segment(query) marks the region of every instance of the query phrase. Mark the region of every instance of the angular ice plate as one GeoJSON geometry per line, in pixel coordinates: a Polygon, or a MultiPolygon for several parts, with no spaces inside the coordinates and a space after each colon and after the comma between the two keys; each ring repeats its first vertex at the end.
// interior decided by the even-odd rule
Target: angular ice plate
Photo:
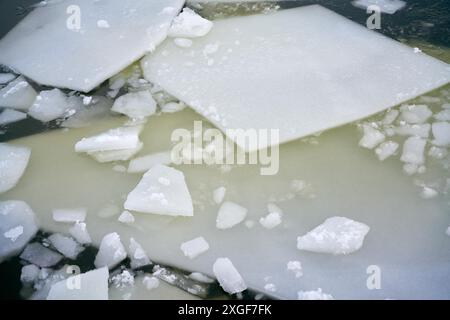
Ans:
{"type": "Polygon", "coordinates": [[[10,67],[41,84],[88,92],[104,81],[154,49],[167,35],[167,31],[173,17],[177,15],[184,3],[184,0],[131,0],[127,1],[117,0],[100,1],[86,0],[71,0],[69,1],[60,1],[36,8],[0,41],[0,63],[10,67]],[[79,6],[81,15],[81,30],[68,29],[67,24],[73,14],[71,10],[67,11],[70,6],[79,6]],[[110,28],[98,28],[97,20],[106,20],[110,28]],[[174,10],[163,10],[171,6],[174,10]]]}
{"type": "MultiPolygon", "coordinates": [[[[448,83],[450,79],[450,65],[421,53],[417,53],[411,48],[370,30],[318,5],[313,5],[273,13],[217,20],[211,32],[204,37],[195,40],[192,48],[179,48],[169,39],[143,60],[142,64],[146,78],[162,87],[171,94],[186,103],[221,129],[279,129],[281,143],[345,124],[366,117],[448,83]],[[217,52],[205,55],[204,48],[208,44],[219,45],[217,52]]],[[[247,151],[253,151],[241,143],[241,147],[247,151]]]]}

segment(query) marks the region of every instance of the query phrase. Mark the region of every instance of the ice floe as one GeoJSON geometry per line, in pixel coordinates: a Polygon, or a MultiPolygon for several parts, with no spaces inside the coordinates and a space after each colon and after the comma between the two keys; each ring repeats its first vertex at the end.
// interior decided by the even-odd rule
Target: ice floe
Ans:
{"type": "Polygon", "coordinates": [[[0,201],[0,262],[20,252],[36,233],[38,229],[35,214],[29,206],[25,202],[21,201],[9,200],[9,201],[0,201]]]}
{"type": "Polygon", "coordinates": [[[28,164],[31,153],[31,151],[28,147],[14,145],[7,143],[0,143],[0,193],[6,192],[16,186],[22,176],[23,175],[28,164]]]}
{"type": "Polygon", "coordinates": [[[403,151],[400,160],[404,162],[417,165],[422,165],[425,161],[424,152],[426,144],[426,140],[416,136],[412,136],[405,140],[403,147],[403,151]]]}
{"type": "Polygon", "coordinates": [[[224,291],[228,293],[233,294],[241,292],[247,289],[247,287],[244,281],[238,271],[233,264],[228,258],[218,258],[215,262],[213,266],[213,272],[224,291]]]}
{"type": "Polygon", "coordinates": [[[76,222],[69,230],[70,235],[75,239],[76,239],[78,243],[83,244],[90,244],[92,241],[89,233],[87,229],[86,223],[82,222],[76,222]]]}
{"type": "Polygon", "coordinates": [[[370,228],[365,224],[343,217],[333,217],[326,219],[324,223],[323,223],[306,234],[297,238],[297,249],[321,253],[328,253],[336,255],[347,254],[354,252],[360,249],[363,243],[364,238],[369,231],[370,228]]]}
{"type": "Polygon", "coordinates": [[[174,19],[168,33],[169,37],[182,38],[191,38],[202,37],[209,33],[213,26],[212,22],[208,20],[203,18],[192,10],[188,8],[184,8],[182,12],[176,17],[174,19]]]}
{"type": "Polygon", "coordinates": [[[36,91],[33,88],[24,78],[20,76],[5,87],[0,90],[0,107],[5,107],[27,111],[33,103],[37,95],[36,91]]]}
{"type": "Polygon", "coordinates": [[[190,259],[193,259],[205,252],[209,250],[209,245],[207,241],[202,237],[198,237],[191,240],[182,243],[180,247],[180,248],[184,255],[190,259]]]}
{"type": "Polygon", "coordinates": [[[372,149],[385,140],[385,135],[377,129],[375,128],[370,124],[363,124],[363,127],[364,135],[359,142],[359,145],[365,148],[372,149]]]}
{"type": "Polygon", "coordinates": [[[394,154],[397,150],[399,146],[400,145],[396,142],[392,141],[388,141],[381,143],[375,150],[376,156],[377,154],[379,161],[383,161],[394,154]]]}
{"type": "Polygon", "coordinates": [[[21,252],[20,258],[28,262],[36,265],[40,267],[50,267],[55,265],[59,263],[63,259],[62,255],[45,247],[41,243],[35,242],[27,245],[22,253],[21,252]]]}
{"type": "Polygon", "coordinates": [[[137,173],[146,172],[154,166],[158,164],[165,165],[170,165],[172,161],[171,155],[171,151],[165,151],[167,152],[162,152],[150,154],[140,157],[135,158],[130,161],[127,171],[129,173],[137,173]]]}
{"type": "Polygon", "coordinates": [[[126,115],[130,118],[140,120],[138,119],[143,119],[152,115],[156,112],[156,103],[149,91],[140,91],[136,92],[131,92],[117,98],[114,103],[111,110],[115,112],[120,113],[126,115]]]}
{"type": "Polygon", "coordinates": [[[27,114],[22,112],[10,109],[6,109],[1,113],[0,114],[0,126],[20,121],[27,118],[27,114]]]}
{"type": "Polygon", "coordinates": [[[106,266],[110,269],[114,268],[118,264],[127,257],[126,251],[120,239],[120,237],[117,233],[113,232],[108,234],[104,236],[100,244],[99,250],[95,258],[94,264],[98,268],[106,266]]]}
{"type": "Polygon", "coordinates": [[[51,90],[41,91],[34,102],[30,108],[28,113],[30,116],[43,122],[47,122],[60,118],[67,114],[68,109],[69,111],[69,105],[67,96],[59,89],[53,89],[51,90]]]}
{"type": "Polygon", "coordinates": [[[76,259],[76,258],[80,252],[81,253],[84,249],[85,248],[78,243],[72,238],[67,236],[65,236],[59,233],[56,233],[49,236],[48,239],[56,250],[62,254],[66,257],[72,259],[76,259]]]}
{"type": "Polygon", "coordinates": [[[164,215],[181,216],[193,216],[193,207],[191,197],[185,181],[184,175],[181,171],[162,165],[155,165],[148,171],[144,175],[139,183],[134,190],[130,192],[124,204],[124,208],[127,210],[164,215]],[[170,181],[169,185],[160,182],[160,178],[164,178],[170,181]]]}
{"type": "MultiPolygon", "coordinates": [[[[171,41],[166,41],[152,54],[145,57],[142,62],[145,78],[161,87],[194,109],[227,133],[225,129],[279,129],[279,143],[283,143],[360,119],[394,106],[447,83],[450,79],[450,69],[447,64],[423,54],[414,54],[411,48],[367,29],[318,5],[313,5],[266,14],[230,18],[214,21],[214,27],[207,35],[196,39],[189,49],[180,48],[171,41]],[[204,49],[209,44],[219,44],[218,50],[205,57],[204,49]],[[274,107],[282,117],[273,117],[274,107]],[[378,61],[384,61],[381,68],[378,61]],[[208,63],[213,58],[214,64],[208,63]]],[[[278,141],[249,145],[234,137],[235,142],[245,150],[261,149],[278,141]]]]}
{"type": "Polygon", "coordinates": [[[244,220],[247,214],[248,210],[240,205],[230,201],[223,202],[219,210],[217,215],[216,224],[217,229],[227,229],[231,228],[240,223],[244,220]]]}
{"type": "Polygon", "coordinates": [[[450,144],[450,122],[436,122],[432,124],[432,131],[434,138],[432,141],[433,144],[437,146],[449,146],[450,144]]]}
{"type": "Polygon", "coordinates": [[[0,63],[8,66],[41,84],[88,92],[147,53],[152,51],[165,39],[172,20],[183,6],[185,0],[130,0],[126,2],[115,0],[104,2],[94,1],[74,0],[72,1],[62,1],[45,6],[37,7],[30,13],[0,41],[0,63]],[[175,10],[161,14],[168,5],[175,10]],[[108,24],[110,28],[103,28],[108,24]]]}

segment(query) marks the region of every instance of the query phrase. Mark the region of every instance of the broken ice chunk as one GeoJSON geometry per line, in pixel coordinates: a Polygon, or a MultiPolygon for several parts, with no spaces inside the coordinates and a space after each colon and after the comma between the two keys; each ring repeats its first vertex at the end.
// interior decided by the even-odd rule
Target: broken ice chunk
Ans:
{"type": "Polygon", "coordinates": [[[321,288],[317,288],[319,289],[315,291],[300,291],[296,294],[298,294],[298,300],[334,300],[333,296],[329,294],[323,293],[321,288]]]}
{"type": "Polygon", "coordinates": [[[363,243],[364,238],[369,231],[370,228],[365,224],[343,217],[333,217],[325,220],[325,222],[312,230],[305,235],[297,238],[297,247],[299,250],[303,250],[321,253],[328,253],[336,255],[352,253],[360,249],[363,243]]]}
{"type": "Polygon", "coordinates": [[[425,105],[404,105],[400,107],[401,115],[400,114],[400,119],[406,121],[407,123],[414,124],[423,123],[431,117],[432,113],[432,111],[425,105]]]}
{"type": "Polygon", "coordinates": [[[216,227],[219,229],[228,229],[242,222],[245,218],[247,214],[247,209],[233,202],[225,201],[221,206],[218,213],[216,221],[216,227]]]}
{"type": "Polygon", "coordinates": [[[262,226],[267,229],[271,229],[277,226],[282,222],[281,218],[281,214],[277,212],[272,212],[270,213],[264,217],[260,218],[260,220],[259,221],[262,226]]]}
{"type": "Polygon", "coordinates": [[[434,118],[439,121],[450,121],[450,109],[445,109],[441,111],[434,115],[434,118]]]}
{"type": "Polygon", "coordinates": [[[10,109],[5,109],[0,115],[0,126],[20,121],[27,118],[27,114],[22,112],[10,109]]]}
{"type": "Polygon", "coordinates": [[[77,275],[72,276],[66,279],[53,284],[50,289],[47,300],[108,300],[108,282],[109,272],[107,267],[101,268],[77,275]]]}
{"type": "Polygon", "coordinates": [[[69,229],[69,233],[76,239],[78,243],[83,244],[90,244],[92,241],[90,236],[87,230],[86,224],[82,222],[77,222],[69,229]]]}
{"type": "Polygon", "coordinates": [[[136,154],[142,149],[143,145],[143,143],[139,141],[137,147],[133,148],[117,150],[99,151],[88,152],[88,156],[89,155],[99,162],[102,163],[117,161],[124,161],[128,160],[136,154]]]}
{"type": "Polygon", "coordinates": [[[147,290],[151,290],[156,289],[159,285],[159,279],[153,276],[145,276],[142,281],[145,286],[145,287],[147,290]]]}
{"type": "Polygon", "coordinates": [[[384,161],[387,158],[391,156],[395,153],[399,146],[399,144],[395,142],[391,141],[387,141],[382,143],[375,149],[375,152],[378,157],[380,161],[384,161]]]}
{"type": "Polygon", "coordinates": [[[131,268],[135,269],[148,265],[152,263],[146,253],[142,247],[134,238],[130,238],[130,242],[128,248],[128,255],[131,261],[130,264],[131,268]]]}
{"type": "Polygon", "coordinates": [[[178,112],[184,109],[187,106],[182,102],[171,102],[164,104],[161,108],[161,112],[166,113],[173,113],[178,112]]]}
{"type": "Polygon", "coordinates": [[[114,268],[118,264],[125,259],[127,255],[124,247],[120,239],[120,237],[117,233],[113,232],[108,234],[104,236],[100,244],[99,250],[95,258],[94,264],[98,268],[106,266],[110,269],[114,268]]]}
{"type": "Polygon", "coordinates": [[[359,145],[365,148],[372,149],[380,143],[384,141],[385,137],[385,135],[371,125],[369,124],[363,124],[363,127],[364,135],[359,142],[359,145]]]}
{"type": "Polygon", "coordinates": [[[230,294],[233,294],[241,292],[247,289],[247,287],[244,281],[239,273],[232,263],[228,258],[218,258],[215,262],[213,266],[213,272],[224,291],[230,294]]]}
{"type": "Polygon", "coordinates": [[[371,6],[377,6],[381,12],[389,14],[393,14],[399,10],[401,10],[406,4],[406,2],[399,0],[355,0],[351,3],[356,7],[364,9],[368,9],[371,6]]]}
{"type": "Polygon", "coordinates": [[[393,129],[395,133],[401,136],[416,136],[424,138],[428,138],[431,127],[432,126],[428,123],[423,123],[425,124],[404,124],[397,127],[393,129]]]}
{"type": "Polygon", "coordinates": [[[410,176],[418,172],[419,166],[416,164],[410,163],[406,163],[403,165],[403,169],[404,173],[405,173],[410,176]]]}
{"type": "Polygon", "coordinates": [[[107,151],[114,150],[133,149],[138,147],[140,142],[139,139],[139,135],[142,129],[142,126],[131,126],[129,127],[121,127],[109,130],[105,132],[91,137],[85,138],[76,143],[75,148],[75,152],[86,152],[107,151]]]}
{"type": "Polygon", "coordinates": [[[382,124],[385,125],[389,125],[393,123],[399,114],[399,111],[395,109],[391,109],[387,111],[383,120],[382,119],[382,124]]]}
{"type": "Polygon", "coordinates": [[[34,243],[28,244],[25,248],[23,252],[21,253],[20,258],[26,261],[36,265],[40,267],[50,267],[55,265],[62,260],[63,256],[58,253],[47,248],[39,243],[35,242],[34,243]]]}
{"type": "Polygon", "coordinates": [[[167,165],[171,164],[172,160],[170,150],[165,152],[155,153],[133,159],[130,161],[127,172],[132,173],[137,173],[146,172],[154,166],[158,164],[167,165]]]}
{"type": "Polygon", "coordinates": [[[115,274],[111,277],[110,281],[113,287],[122,289],[127,287],[131,287],[134,286],[134,274],[129,271],[130,270],[124,270],[120,273],[115,274]]]}
{"type": "Polygon", "coordinates": [[[436,197],[438,195],[438,191],[437,191],[431,187],[423,186],[420,195],[423,199],[430,199],[436,197]]]}
{"type": "Polygon", "coordinates": [[[126,2],[120,0],[98,1],[73,0],[69,3],[65,1],[54,1],[51,5],[36,7],[0,41],[0,63],[8,66],[43,85],[62,87],[85,92],[90,91],[147,53],[152,51],[165,39],[172,20],[182,8],[185,0],[130,0],[126,2]],[[171,13],[159,14],[167,6],[175,8],[171,13]],[[76,13],[81,14],[81,25],[76,22],[76,13]],[[107,29],[101,28],[110,25],[107,29]]]}
{"type": "Polygon", "coordinates": [[[219,204],[223,202],[226,192],[226,188],[222,186],[220,187],[219,187],[213,191],[213,199],[216,204],[219,204]]]}
{"type": "Polygon", "coordinates": [[[125,209],[148,213],[177,216],[193,216],[193,207],[191,197],[185,181],[184,175],[181,171],[162,165],[156,165],[146,172],[141,180],[134,190],[129,193],[124,206],[125,209]],[[160,184],[160,178],[164,178],[170,181],[170,185],[160,184]]]}
{"type": "Polygon", "coordinates": [[[21,274],[20,278],[21,282],[26,283],[33,283],[38,277],[40,270],[37,266],[33,264],[28,264],[30,265],[23,266],[21,270],[21,274]]]}
{"type": "Polygon", "coordinates": [[[142,119],[150,116],[154,114],[156,110],[156,103],[149,91],[139,91],[137,92],[131,92],[119,97],[120,98],[116,99],[111,110],[115,112],[120,113],[126,115],[130,118],[135,119],[142,119]]]}
{"type": "Polygon", "coordinates": [[[303,274],[302,269],[302,265],[300,261],[289,261],[287,264],[287,269],[288,271],[292,271],[295,275],[296,278],[298,278],[302,276],[303,274]]]}
{"type": "Polygon", "coordinates": [[[194,259],[195,258],[201,254],[209,250],[209,245],[207,241],[202,237],[198,237],[196,238],[186,242],[182,243],[180,247],[184,255],[190,259],[194,259]]]}
{"type": "Polygon", "coordinates": [[[450,144],[450,123],[448,122],[436,122],[432,124],[432,131],[434,138],[434,140],[432,140],[432,143],[437,146],[449,146],[450,144]]]}
{"type": "Polygon", "coordinates": [[[20,76],[5,87],[0,90],[0,107],[7,107],[27,111],[33,103],[37,95],[36,91],[32,88],[30,84],[21,76],[20,76]]]}
{"type": "Polygon", "coordinates": [[[5,84],[15,79],[16,77],[17,76],[11,73],[0,73],[0,85],[5,84]]]}
{"type": "Polygon", "coordinates": [[[0,193],[6,192],[16,186],[19,180],[23,175],[28,164],[31,153],[30,149],[26,147],[20,146],[4,143],[0,143],[0,193]]]}
{"type": "Polygon", "coordinates": [[[188,8],[184,8],[182,12],[178,16],[174,18],[168,34],[170,37],[181,38],[191,38],[202,37],[209,33],[209,32],[213,26],[212,22],[208,20],[203,18],[196,13],[192,10],[188,8]]]}
{"type": "Polygon", "coordinates": [[[133,215],[130,212],[125,210],[125,211],[122,212],[118,218],[118,221],[126,224],[130,224],[134,223],[135,219],[133,215]]]}
{"type": "Polygon", "coordinates": [[[53,214],[53,220],[57,222],[71,223],[76,222],[81,222],[85,221],[86,216],[87,212],[85,208],[76,208],[74,209],[53,209],[52,216],[53,214]]]}
{"type": "Polygon", "coordinates": [[[426,140],[419,137],[413,137],[409,138],[405,141],[403,147],[403,151],[400,160],[403,162],[419,165],[424,163],[424,151],[426,144],[426,140]]]}
{"type": "Polygon", "coordinates": [[[196,281],[203,283],[213,283],[214,281],[214,280],[207,276],[201,273],[197,272],[192,272],[188,277],[196,281]]]}
{"type": "Polygon", "coordinates": [[[448,155],[448,151],[444,148],[436,147],[437,146],[432,146],[429,150],[428,155],[436,159],[443,159],[448,155]]]}
{"type": "Polygon", "coordinates": [[[18,201],[12,200],[10,201],[0,201],[0,262],[20,252],[27,243],[36,233],[38,228],[36,223],[34,211],[23,201],[18,201]]]}
{"type": "Polygon", "coordinates": [[[73,238],[65,236],[61,234],[57,233],[55,233],[48,237],[48,239],[56,250],[63,254],[66,257],[72,259],[76,259],[76,258],[80,252],[81,253],[84,249],[81,245],[76,242],[73,238]]]}
{"type": "Polygon", "coordinates": [[[70,108],[69,107],[67,96],[59,89],[53,89],[51,90],[41,91],[34,102],[30,108],[28,113],[30,116],[43,122],[47,122],[63,117],[70,108]]]}

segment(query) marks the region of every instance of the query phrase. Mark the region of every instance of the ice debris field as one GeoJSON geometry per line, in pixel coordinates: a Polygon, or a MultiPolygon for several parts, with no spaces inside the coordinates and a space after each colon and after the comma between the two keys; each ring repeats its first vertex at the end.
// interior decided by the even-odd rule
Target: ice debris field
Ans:
{"type": "MultiPolygon", "coordinates": [[[[197,4],[186,8],[184,1],[102,1],[72,0],[72,9],[88,13],[80,25],[66,25],[67,0],[38,5],[0,41],[0,62],[6,69],[0,76],[0,128],[6,130],[30,118],[43,123],[56,123],[59,129],[0,143],[0,263],[18,255],[22,264],[20,280],[28,299],[119,299],[208,298],[228,294],[235,298],[328,299],[449,298],[449,244],[450,136],[450,65],[413,48],[370,30],[322,6],[314,5],[213,20],[196,13],[197,4]],[[174,164],[171,135],[179,127],[191,131],[194,120],[200,120],[227,133],[229,129],[279,129],[280,139],[251,145],[228,135],[227,143],[249,152],[280,144],[280,170],[275,176],[261,176],[256,165],[219,164],[201,165],[174,164]],[[374,264],[381,268],[388,287],[381,290],[366,289],[367,270],[374,264]],[[78,258],[95,250],[90,270],[73,270],[78,258]]],[[[377,3],[386,14],[394,14],[407,4],[402,1],[356,1],[352,5],[363,8],[377,3]]],[[[181,156],[195,161],[196,151],[209,156],[218,145],[195,145],[181,156]]]]}

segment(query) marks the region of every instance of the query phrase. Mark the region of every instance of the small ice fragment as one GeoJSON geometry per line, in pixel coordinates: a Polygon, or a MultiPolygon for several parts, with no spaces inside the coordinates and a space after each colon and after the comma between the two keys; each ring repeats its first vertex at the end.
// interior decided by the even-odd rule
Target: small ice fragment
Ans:
{"type": "Polygon", "coordinates": [[[182,48],[188,48],[192,46],[193,42],[191,39],[181,38],[175,38],[174,41],[175,45],[182,48]]]}
{"type": "Polygon", "coordinates": [[[130,238],[130,242],[128,248],[128,255],[131,261],[130,264],[131,268],[135,269],[148,265],[152,263],[149,258],[148,256],[142,247],[134,238],[130,238]]]}
{"type": "Polygon", "coordinates": [[[434,138],[435,139],[431,142],[435,145],[440,146],[449,146],[450,144],[450,123],[448,122],[436,122],[432,124],[432,131],[434,138]]]}
{"type": "Polygon", "coordinates": [[[359,142],[359,145],[365,148],[372,149],[380,143],[384,141],[385,137],[385,135],[378,130],[374,128],[369,124],[363,124],[363,127],[364,135],[359,142]]]}
{"type": "Polygon", "coordinates": [[[416,136],[424,138],[428,138],[431,127],[432,126],[428,123],[423,123],[425,124],[404,124],[397,127],[393,128],[395,134],[397,134],[401,136],[416,136]]]}
{"type": "Polygon", "coordinates": [[[443,159],[448,155],[448,151],[444,148],[436,147],[437,146],[432,146],[429,150],[428,155],[436,159],[443,159]]]}
{"type": "Polygon", "coordinates": [[[400,114],[400,119],[405,121],[410,124],[416,124],[423,123],[431,117],[432,113],[432,111],[425,105],[404,105],[400,107],[401,115],[400,114]]]}
{"type": "Polygon", "coordinates": [[[36,265],[40,267],[50,267],[55,265],[62,260],[63,256],[41,245],[40,243],[34,242],[35,243],[28,244],[25,248],[23,252],[21,253],[20,258],[28,262],[36,265]]]}
{"type": "Polygon", "coordinates": [[[115,275],[111,277],[111,283],[113,287],[122,289],[127,287],[131,287],[134,286],[134,274],[127,270],[123,270],[121,273],[115,274],[115,275]]]}
{"type": "Polygon", "coordinates": [[[119,172],[123,173],[127,171],[127,168],[125,166],[121,165],[114,165],[112,169],[114,170],[112,171],[119,172]]]}
{"type": "Polygon", "coordinates": [[[296,294],[298,294],[298,300],[334,300],[333,296],[329,294],[323,293],[321,288],[317,289],[319,290],[313,291],[300,291],[296,294]]]}
{"type": "Polygon", "coordinates": [[[90,236],[87,230],[86,223],[80,222],[76,222],[69,230],[70,235],[75,238],[78,243],[83,244],[90,244],[92,241],[90,236]]]}
{"type": "Polygon", "coordinates": [[[109,21],[103,20],[98,20],[97,23],[97,27],[100,28],[110,28],[110,26],[108,22],[109,21]]]}
{"type": "Polygon", "coordinates": [[[245,208],[235,203],[229,201],[225,201],[221,206],[218,213],[216,221],[216,227],[219,229],[226,229],[231,228],[244,220],[247,214],[248,210],[245,208]]]}
{"type": "Polygon", "coordinates": [[[214,280],[207,276],[201,273],[197,272],[192,272],[188,277],[196,281],[203,283],[213,283],[214,281],[214,280]]]}
{"type": "Polygon", "coordinates": [[[103,268],[92,270],[88,272],[73,276],[53,284],[50,289],[47,300],[108,300],[108,282],[109,272],[107,267],[103,267],[103,268]],[[79,287],[74,287],[74,284],[79,284],[79,287]]]}
{"type": "Polygon", "coordinates": [[[168,102],[161,107],[161,111],[164,113],[173,113],[178,112],[184,109],[187,106],[182,102],[168,102]]]}
{"type": "Polygon", "coordinates": [[[383,120],[382,119],[382,124],[385,125],[389,125],[393,123],[399,114],[399,111],[395,109],[391,109],[387,111],[383,120]]]}
{"type": "Polygon", "coordinates": [[[104,218],[110,218],[114,216],[116,216],[120,214],[120,209],[117,205],[113,204],[106,204],[101,208],[97,214],[99,217],[104,218]]]}
{"type": "Polygon", "coordinates": [[[16,186],[20,179],[24,173],[30,159],[31,151],[29,148],[5,143],[0,143],[0,193],[6,192],[16,186]]]}
{"type": "Polygon", "coordinates": [[[305,235],[297,238],[297,247],[299,250],[303,250],[321,253],[330,253],[336,255],[352,253],[360,249],[363,243],[364,238],[370,229],[367,225],[344,217],[332,217],[325,220],[325,222],[312,230],[305,235]]]}
{"type": "Polygon", "coordinates": [[[37,280],[40,270],[37,266],[33,264],[28,264],[30,265],[23,266],[21,270],[21,274],[20,279],[22,283],[32,283],[36,280],[37,280]]]}
{"type": "Polygon", "coordinates": [[[436,197],[438,194],[438,192],[434,189],[430,187],[425,186],[424,185],[420,194],[420,196],[424,199],[430,199],[436,197]]]}
{"type": "Polygon", "coordinates": [[[406,4],[406,2],[399,0],[354,0],[352,3],[354,6],[365,10],[371,6],[377,6],[381,12],[389,14],[393,14],[399,10],[401,10],[406,4]]]}
{"type": "Polygon", "coordinates": [[[403,147],[403,151],[400,160],[403,162],[419,165],[424,163],[424,151],[426,143],[426,140],[422,139],[423,138],[413,136],[409,138],[405,141],[403,147]]]}
{"type": "Polygon", "coordinates": [[[259,221],[262,226],[267,229],[271,229],[277,226],[282,222],[281,218],[281,214],[277,212],[272,212],[270,213],[264,217],[260,218],[260,220],[259,221]]]}
{"type": "Polygon", "coordinates": [[[74,209],[53,209],[52,214],[53,212],[53,220],[57,222],[71,223],[76,222],[84,222],[87,214],[87,210],[84,208],[76,208],[74,209]]]}
{"type": "Polygon", "coordinates": [[[450,109],[445,109],[441,111],[434,115],[434,118],[439,121],[450,121],[450,109]]]}
{"type": "Polygon", "coordinates": [[[125,211],[122,212],[118,218],[118,221],[126,224],[130,224],[134,223],[135,219],[133,215],[130,212],[125,210],[125,211]]]}
{"type": "Polygon", "coordinates": [[[159,285],[159,279],[153,276],[145,276],[142,281],[142,282],[147,290],[151,290],[156,289],[159,285]]]}
{"type": "Polygon", "coordinates": [[[302,267],[302,265],[300,261],[289,261],[287,264],[287,269],[288,271],[292,271],[295,275],[296,278],[300,278],[303,274],[302,267]]]}
{"type": "Polygon", "coordinates": [[[137,186],[129,193],[124,205],[124,209],[141,212],[165,215],[178,216],[193,216],[193,207],[191,197],[185,181],[184,175],[181,171],[159,164],[154,166],[146,172],[137,186]],[[165,186],[158,181],[162,176],[170,181],[170,186],[165,186]]]}
{"type": "Polygon", "coordinates": [[[418,172],[418,170],[419,166],[417,164],[409,163],[405,163],[403,166],[403,170],[406,174],[410,176],[418,172]]]}
{"type": "Polygon", "coordinates": [[[67,96],[59,89],[53,89],[51,90],[41,91],[34,102],[30,108],[28,113],[30,116],[43,122],[48,122],[56,119],[65,116],[69,108],[67,96]]]}
{"type": "Polygon", "coordinates": [[[254,227],[255,223],[253,220],[248,220],[244,222],[244,224],[248,229],[252,229],[254,227]]]}
{"type": "Polygon", "coordinates": [[[20,121],[27,118],[27,114],[22,112],[11,109],[5,109],[0,115],[0,126],[20,121]]]}
{"type": "Polygon", "coordinates": [[[244,281],[239,273],[232,263],[228,258],[218,258],[215,262],[213,266],[213,272],[224,291],[230,294],[233,294],[241,292],[247,289],[247,287],[244,281]]]}
{"type": "Polygon", "coordinates": [[[133,119],[142,119],[150,116],[154,114],[156,110],[156,103],[149,91],[140,91],[136,92],[131,92],[121,96],[116,99],[111,110],[115,112],[123,114],[133,119]]]}
{"type": "Polygon", "coordinates": [[[24,230],[23,226],[20,225],[10,229],[3,233],[3,236],[8,239],[9,239],[13,242],[14,242],[23,234],[24,230]]]}
{"type": "Polygon", "coordinates": [[[171,164],[172,160],[171,155],[171,151],[167,151],[165,152],[155,153],[133,159],[130,162],[128,168],[128,173],[135,173],[146,172],[154,166],[158,164],[167,165],[171,164]]]}
{"type": "Polygon", "coordinates": [[[27,111],[33,103],[37,95],[36,91],[34,90],[22,76],[12,81],[5,87],[0,90],[0,107],[5,107],[27,111]]]}
{"type": "Polygon", "coordinates": [[[207,241],[202,237],[198,237],[196,238],[188,241],[181,244],[180,248],[185,256],[189,258],[189,259],[193,259],[200,255],[208,250],[209,250],[209,245],[207,241]]]}
{"type": "Polygon", "coordinates": [[[141,150],[143,146],[143,143],[139,141],[137,147],[135,148],[124,149],[118,150],[98,151],[88,152],[87,154],[94,158],[97,161],[101,163],[111,162],[116,161],[125,161],[130,159],[131,158],[141,150]]]}
{"type": "Polygon", "coordinates": [[[65,236],[61,234],[57,233],[55,233],[48,237],[48,239],[56,250],[63,254],[66,257],[72,259],[76,259],[76,258],[80,252],[81,253],[84,249],[81,245],[76,242],[73,238],[65,236]]]}
{"type": "Polygon", "coordinates": [[[270,292],[276,292],[277,290],[276,286],[274,286],[276,285],[272,283],[268,283],[264,285],[264,290],[270,292]]]}
{"type": "Polygon", "coordinates": [[[395,142],[391,141],[387,141],[382,143],[375,149],[376,156],[377,155],[379,160],[382,161],[391,156],[395,153],[399,146],[399,144],[395,142]]]}
{"type": "Polygon", "coordinates": [[[98,268],[105,266],[111,269],[113,268],[123,260],[125,259],[127,255],[124,247],[120,239],[120,237],[117,233],[113,232],[108,234],[104,236],[101,242],[99,250],[95,258],[94,265],[98,268]]]}
{"type": "Polygon", "coordinates": [[[420,48],[416,47],[414,47],[413,50],[414,53],[421,53],[422,51],[420,48]]]}
{"type": "Polygon", "coordinates": [[[205,36],[210,31],[213,26],[212,22],[208,20],[203,18],[192,10],[188,8],[184,8],[182,12],[178,16],[173,19],[172,24],[168,32],[168,36],[178,38],[192,38],[205,36]]]}
{"type": "Polygon", "coordinates": [[[133,149],[138,147],[140,143],[139,139],[139,135],[142,129],[142,126],[131,126],[129,127],[121,127],[109,130],[105,132],[91,137],[85,138],[76,143],[75,148],[75,152],[84,152],[107,151],[114,150],[133,149]]]}
{"type": "Polygon", "coordinates": [[[283,210],[274,203],[268,203],[267,205],[267,209],[269,213],[277,213],[281,215],[283,214],[283,210]]]}
{"type": "Polygon", "coordinates": [[[217,188],[213,191],[213,199],[216,204],[219,204],[223,202],[226,192],[226,188],[222,186],[217,188]]]}
{"type": "Polygon", "coordinates": [[[93,97],[91,96],[83,96],[83,100],[82,98],[83,105],[87,105],[91,104],[93,97]]]}
{"type": "Polygon", "coordinates": [[[11,73],[0,73],[0,85],[2,85],[7,83],[15,79],[16,77],[17,76],[11,73]]]}

